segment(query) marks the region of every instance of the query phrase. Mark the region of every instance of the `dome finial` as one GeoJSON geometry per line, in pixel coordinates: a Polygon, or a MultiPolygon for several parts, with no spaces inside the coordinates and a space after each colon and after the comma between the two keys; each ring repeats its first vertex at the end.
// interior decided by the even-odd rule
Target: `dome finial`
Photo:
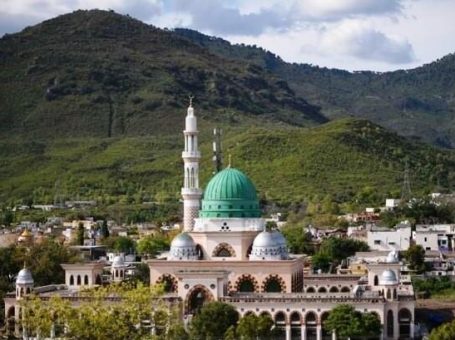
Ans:
{"type": "Polygon", "coordinates": [[[228,156],[228,168],[231,168],[232,156],[230,153],[228,156]]]}
{"type": "Polygon", "coordinates": [[[194,97],[193,95],[189,95],[189,107],[192,107],[192,101],[194,97]]]}

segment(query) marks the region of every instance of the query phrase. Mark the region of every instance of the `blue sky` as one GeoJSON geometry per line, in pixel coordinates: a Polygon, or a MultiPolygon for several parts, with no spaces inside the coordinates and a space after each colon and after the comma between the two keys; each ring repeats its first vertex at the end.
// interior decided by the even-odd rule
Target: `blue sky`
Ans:
{"type": "Polygon", "coordinates": [[[286,61],[353,70],[368,70],[383,71],[412,68],[430,62],[455,51],[455,0],[229,0],[31,0],[0,0],[0,35],[19,31],[25,27],[77,9],[112,9],[120,13],[128,14],[150,24],[166,28],[183,27],[192,28],[207,34],[221,37],[233,43],[242,43],[260,46],[278,55],[286,61]]]}

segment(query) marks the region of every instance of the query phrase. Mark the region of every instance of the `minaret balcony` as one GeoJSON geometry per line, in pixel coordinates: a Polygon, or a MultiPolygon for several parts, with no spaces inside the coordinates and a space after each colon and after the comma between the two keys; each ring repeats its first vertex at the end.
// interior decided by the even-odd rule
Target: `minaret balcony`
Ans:
{"type": "Polygon", "coordinates": [[[202,190],[199,188],[185,188],[185,187],[181,189],[181,194],[185,196],[201,196],[202,194],[202,190]]]}
{"type": "Polygon", "coordinates": [[[200,152],[198,151],[183,151],[182,154],[182,158],[200,158],[201,156],[200,152]]]}

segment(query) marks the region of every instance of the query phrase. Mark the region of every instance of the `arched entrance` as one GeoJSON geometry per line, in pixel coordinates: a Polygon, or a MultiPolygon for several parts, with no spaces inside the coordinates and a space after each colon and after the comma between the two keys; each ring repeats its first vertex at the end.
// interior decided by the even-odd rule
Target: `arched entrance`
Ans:
{"type": "Polygon", "coordinates": [[[306,339],[309,340],[315,340],[317,337],[317,317],[316,313],[312,312],[308,312],[305,316],[306,335],[306,339]]]}
{"type": "Polygon", "coordinates": [[[201,285],[195,285],[189,292],[186,299],[186,314],[197,314],[202,307],[207,303],[213,300],[213,296],[210,292],[205,286],[201,285]]]}
{"type": "Polygon", "coordinates": [[[332,286],[329,291],[331,293],[338,293],[339,291],[337,287],[333,286],[332,286]]]}
{"type": "Polygon", "coordinates": [[[332,333],[329,331],[324,327],[324,323],[325,323],[329,315],[329,312],[324,312],[321,316],[322,335],[322,339],[325,340],[331,340],[332,338],[332,333]]]}
{"type": "Polygon", "coordinates": [[[318,289],[318,293],[326,293],[327,291],[327,289],[325,287],[321,287],[318,289]]]}
{"type": "Polygon", "coordinates": [[[235,285],[235,290],[238,292],[257,292],[258,290],[258,284],[255,278],[249,274],[245,274],[240,277],[237,281],[235,285]]]}
{"type": "Polygon", "coordinates": [[[399,332],[400,339],[407,339],[411,338],[411,329],[412,315],[411,313],[408,309],[404,308],[400,310],[398,314],[399,332]]]}
{"type": "Polygon", "coordinates": [[[274,317],[275,322],[275,326],[277,330],[277,331],[276,335],[277,339],[281,339],[285,338],[286,334],[286,317],[285,313],[280,311],[275,314],[275,319],[274,317]]]}
{"type": "Polygon", "coordinates": [[[391,310],[390,309],[387,313],[387,337],[391,337],[390,338],[394,336],[394,320],[393,311],[391,310]]]}
{"type": "Polygon", "coordinates": [[[301,338],[301,316],[298,312],[294,312],[290,315],[291,331],[291,339],[300,340],[301,338]]]}

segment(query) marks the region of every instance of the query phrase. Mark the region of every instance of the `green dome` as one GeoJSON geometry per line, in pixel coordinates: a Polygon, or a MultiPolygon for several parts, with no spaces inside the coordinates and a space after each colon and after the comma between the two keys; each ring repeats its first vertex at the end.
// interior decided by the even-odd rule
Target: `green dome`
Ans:
{"type": "Polygon", "coordinates": [[[233,168],[226,168],[218,173],[211,179],[206,188],[202,202],[202,209],[199,214],[200,217],[260,217],[261,214],[255,188],[252,182],[245,174],[238,170],[233,168]]]}

